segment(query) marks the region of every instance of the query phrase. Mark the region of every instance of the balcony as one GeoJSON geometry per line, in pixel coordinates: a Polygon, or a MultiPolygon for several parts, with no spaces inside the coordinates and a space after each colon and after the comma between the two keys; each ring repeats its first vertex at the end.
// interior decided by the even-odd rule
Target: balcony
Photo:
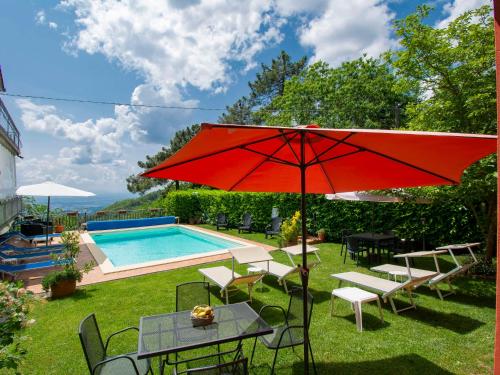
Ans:
{"type": "Polygon", "coordinates": [[[20,155],[21,143],[19,130],[17,128],[2,100],[0,98],[0,136],[3,136],[10,145],[15,151],[16,155],[20,155]]]}

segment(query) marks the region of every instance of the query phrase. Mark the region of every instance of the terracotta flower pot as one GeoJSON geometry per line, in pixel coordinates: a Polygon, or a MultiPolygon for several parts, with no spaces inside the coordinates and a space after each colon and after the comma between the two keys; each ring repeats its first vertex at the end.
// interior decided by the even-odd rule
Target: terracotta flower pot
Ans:
{"type": "Polygon", "coordinates": [[[59,298],[63,297],[68,296],[74,293],[76,289],[76,280],[63,280],[56,283],[57,284],[51,286],[51,297],[54,298],[59,298]]]}
{"type": "Polygon", "coordinates": [[[322,242],[324,242],[326,238],[326,233],[324,232],[320,232],[316,233],[318,234],[318,239],[322,242]]]}
{"type": "Polygon", "coordinates": [[[55,225],[54,229],[55,233],[62,233],[64,230],[64,226],[62,225],[55,225]]]}

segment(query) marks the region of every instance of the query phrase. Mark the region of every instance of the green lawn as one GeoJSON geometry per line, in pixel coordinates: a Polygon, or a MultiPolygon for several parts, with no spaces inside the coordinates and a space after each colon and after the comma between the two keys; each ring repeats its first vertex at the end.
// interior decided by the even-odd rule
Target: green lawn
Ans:
{"type": "MultiPolygon", "coordinates": [[[[322,263],[312,271],[310,285],[315,301],[310,334],[314,353],[320,374],[447,374],[451,373],[470,374],[492,373],[495,313],[495,286],[493,282],[465,278],[455,281],[460,293],[441,302],[435,293],[423,287],[419,289],[416,298],[419,310],[403,312],[399,317],[393,314],[388,305],[384,305],[385,324],[378,319],[376,305],[363,305],[364,316],[364,333],[356,332],[353,313],[346,302],[336,301],[337,317],[329,316],[329,301],[331,290],[338,285],[328,276],[333,272],[352,270],[368,272],[365,266],[356,267],[349,259],[344,266],[339,253],[339,244],[320,244],[322,263]]],[[[95,312],[103,335],[131,325],[137,325],[140,316],[174,311],[175,285],[182,282],[202,279],[196,267],[182,269],[83,287],[71,298],[37,303],[32,314],[37,323],[26,331],[32,338],[27,344],[28,356],[21,370],[27,374],[84,374],[87,370],[77,334],[78,323],[87,313],[95,312]]],[[[255,290],[253,308],[258,309],[265,304],[278,304],[286,308],[288,298],[272,277],[265,279],[264,290],[255,290]]],[[[294,354],[289,348],[279,354],[277,374],[302,374],[301,349],[294,354]]],[[[252,373],[264,374],[269,372],[272,353],[259,344],[252,373]]],[[[115,342],[117,351],[135,350],[137,343],[135,334],[130,334],[115,342]]],[[[275,240],[265,242],[262,233],[241,236],[274,245],[275,240]]],[[[222,304],[217,288],[212,287],[212,296],[215,304],[222,304]]],[[[233,302],[246,300],[246,294],[242,292],[231,297],[233,302]]],[[[289,261],[283,253],[277,251],[272,254],[278,261],[289,261]]],[[[251,342],[246,342],[245,353],[250,356],[251,342]]],[[[396,303],[406,302],[406,298],[398,297],[396,303]]],[[[442,266],[450,265],[445,259],[442,266]]],[[[220,263],[230,266],[230,261],[220,263]]],[[[417,268],[425,265],[417,263],[417,268]]]]}

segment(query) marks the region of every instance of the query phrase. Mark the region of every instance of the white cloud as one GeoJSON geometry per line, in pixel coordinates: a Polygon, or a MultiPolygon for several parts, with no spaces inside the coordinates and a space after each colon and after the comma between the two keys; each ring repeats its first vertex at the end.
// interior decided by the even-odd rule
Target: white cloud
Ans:
{"type": "Polygon", "coordinates": [[[37,12],[35,16],[35,22],[40,25],[46,25],[51,29],[55,30],[58,28],[58,24],[55,22],[51,21],[47,21],[47,19],[46,14],[44,10],[41,10],[37,12]]]}
{"type": "Polygon", "coordinates": [[[67,159],[46,154],[36,157],[30,157],[19,160],[17,164],[18,184],[21,185],[38,183],[49,180],[59,183],[95,192],[105,191],[109,192],[118,191],[123,191],[125,177],[129,175],[137,172],[134,167],[124,163],[120,165],[77,165],[73,164],[67,159]]]}
{"type": "Polygon", "coordinates": [[[271,2],[264,0],[240,2],[228,0],[205,0],[185,2],[179,1],[156,1],[138,0],[120,1],[64,0],[61,5],[74,11],[79,29],[71,43],[76,48],[91,54],[101,53],[110,59],[119,61],[125,68],[140,72],[145,77],[146,83],[161,87],[171,87],[191,85],[202,90],[213,90],[226,87],[230,83],[229,74],[230,66],[228,61],[240,61],[252,65],[255,54],[262,50],[267,46],[281,40],[281,36],[274,24],[277,16],[273,11],[271,2]]]}
{"type": "Polygon", "coordinates": [[[437,24],[437,28],[444,28],[452,21],[465,12],[474,9],[478,8],[484,5],[490,5],[493,3],[489,0],[454,0],[443,5],[443,13],[447,16],[437,24]]]}
{"type": "Polygon", "coordinates": [[[37,24],[41,24],[41,25],[45,24],[46,20],[45,10],[41,10],[37,12],[35,16],[35,20],[37,24]]]}
{"type": "Polygon", "coordinates": [[[377,0],[352,0],[350,1],[330,1],[325,10],[299,31],[299,37],[302,45],[312,47],[314,51],[312,61],[323,60],[334,66],[344,61],[359,57],[363,54],[370,56],[377,57],[383,52],[396,45],[396,41],[391,38],[390,29],[395,16],[389,9],[387,5],[377,0]]]}
{"type": "Polygon", "coordinates": [[[28,100],[21,99],[16,102],[21,110],[21,120],[25,129],[45,133],[72,142],[75,146],[62,148],[60,156],[76,164],[86,164],[109,163],[122,155],[122,146],[124,135],[129,134],[136,125],[137,117],[125,106],[115,106],[115,118],[102,118],[95,120],[88,120],[81,122],[75,122],[58,114],[55,107],[51,105],[38,105],[28,100]]]}

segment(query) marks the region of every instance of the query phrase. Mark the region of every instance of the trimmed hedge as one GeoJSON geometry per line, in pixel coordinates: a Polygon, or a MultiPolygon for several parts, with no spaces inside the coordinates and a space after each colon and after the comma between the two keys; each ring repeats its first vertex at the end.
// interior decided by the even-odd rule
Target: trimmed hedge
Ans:
{"type": "MultiPolygon", "coordinates": [[[[437,245],[441,244],[483,240],[472,215],[465,207],[452,201],[441,201],[430,204],[402,203],[389,203],[334,201],[327,200],[324,195],[311,195],[307,195],[307,226],[310,233],[314,233],[321,228],[325,229],[328,240],[339,241],[342,229],[350,229],[354,231],[374,231],[395,230],[401,238],[421,239],[425,233],[426,242],[437,245]]],[[[157,201],[155,205],[165,208],[168,214],[178,216],[183,224],[201,222],[214,223],[218,212],[227,213],[231,227],[237,227],[243,214],[248,211],[253,215],[253,225],[256,231],[263,231],[270,220],[272,208],[277,207],[283,218],[291,217],[300,207],[300,196],[296,194],[274,193],[247,193],[200,189],[169,192],[165,197],[157,201]]]]}

